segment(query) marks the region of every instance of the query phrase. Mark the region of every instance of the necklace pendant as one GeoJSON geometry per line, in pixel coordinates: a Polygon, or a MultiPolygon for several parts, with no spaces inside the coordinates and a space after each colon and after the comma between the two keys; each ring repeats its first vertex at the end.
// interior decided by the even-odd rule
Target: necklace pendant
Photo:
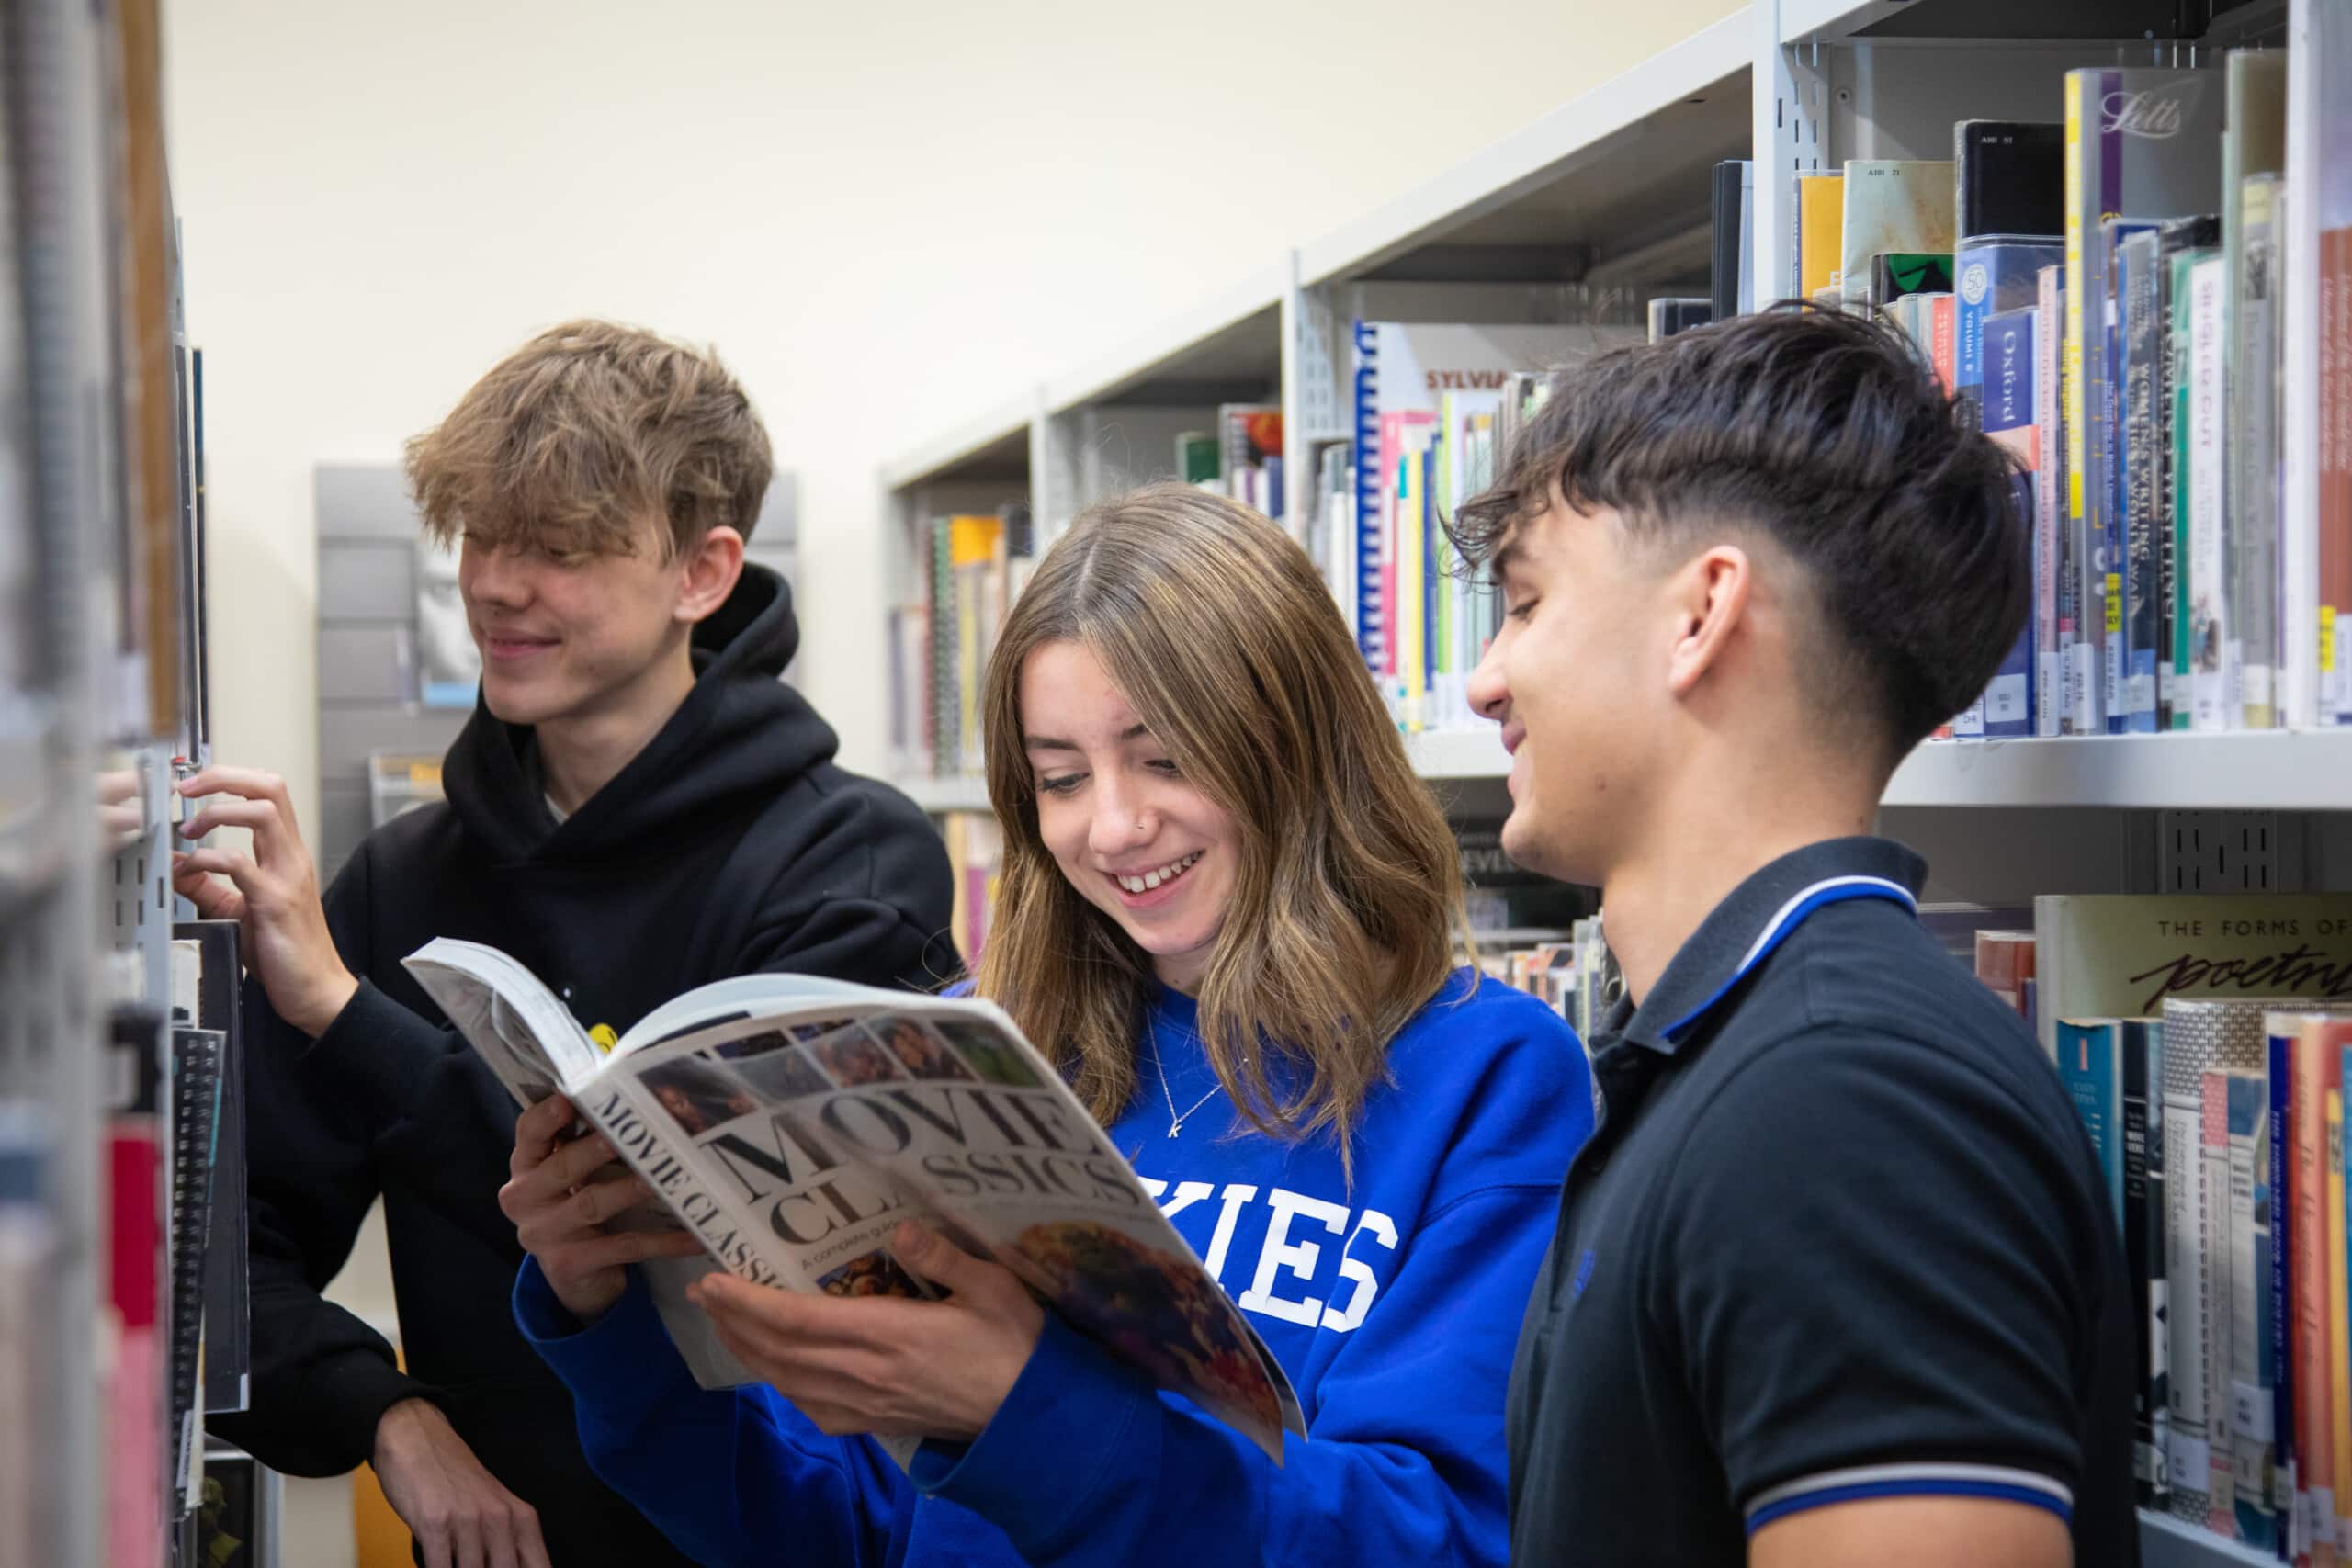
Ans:
{"type": "Polygon", "coordinates": [[[1182,1122],[1172,1122],[1168,1134],[1168,1138],[1174,1139],[1179,1137],[1181,1134],[1182,1122]]]}

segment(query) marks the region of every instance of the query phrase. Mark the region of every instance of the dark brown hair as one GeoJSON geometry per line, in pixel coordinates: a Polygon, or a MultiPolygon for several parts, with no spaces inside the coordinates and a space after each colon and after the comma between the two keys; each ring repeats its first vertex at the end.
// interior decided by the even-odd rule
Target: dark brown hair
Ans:
{"type": "Polygon", "coordinates": [[[564,323],[537,336],[478,380],[442,423],[406,444],[407,473],[428,535],[443,546],[468,536],[494,547],[514,542],[559,554],[633,553],[649,520],[660,526],[664,559],[692,550],[713,527],[729,526],[749,539],[774,468],[768,437],[746,394],[712,351],[679,344],[640,329],[585,319],[564,323]]]}
{"type": "Polygon", "coordinates": [[[1025,751],[1019,694],[1023,662],[1039,647],[1069,639],[1090,649],[1186,780],[1230,816],[1240,844],[1231,898],[1199,996],[1199,1031],[1220,1081],[1253,1127],[1295,1138],[1332,1128],[1342,1150],[1368,1091],[1385,1077],[1387,1042],[1447,980],[1464,898],[1455,843],[1432,794],[1416,774],[1332,597],[1302,548],[1277,526],[1237,502],[1172,482],[1117,496],[1085,512],[1042,560],[1003,623],[980,697],[989,792],[1005,840],[995,911],[977,976],[977,993],[1002,1004],[1069,1077],[1091,1114],[1109,1122],[1136,1092],[1136,1035],[1154,984],[1149,960],[1118,925],[1071,887],[1040,836],[1035,778],[1025,751]],[[1270,1051],[1290,1070],[1269,1075],[1270,1051]]]}
{"type": "Polygon", "coordinates": [[[1500,481],[1463,506],[1448,529],[1467,561],[1491,559],[1519,524],[1544,514],[1555,490],[1577,512],[1613,511],[1631,539],[1663,547],[1698,549],[1724,528],[1756,530],[1800,568],[1815,599],[1814,665],[1825,679],[1807,682],[1827,713],[1849,723],[1859,716],[1894,761],[1983,692],[2023,627],[2031,594],[2029,534],[2012,489],[2016,469],[2007,453],[1961,419],[1910,342],[1881,320],[1788,303],[1640,347],[1623,349],[1553,378],[1549,398],[1509,456],[1500,481]]]}

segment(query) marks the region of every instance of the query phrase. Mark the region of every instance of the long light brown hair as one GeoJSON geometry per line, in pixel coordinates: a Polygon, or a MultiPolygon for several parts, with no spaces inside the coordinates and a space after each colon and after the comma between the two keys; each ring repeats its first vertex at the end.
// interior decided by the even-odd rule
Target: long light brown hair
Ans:
{"type": "Polygon", "coordinates": [[[1107,1124],[1137,1090],[1136,1040],[1155,985],[1149,956],[1067,880],[1040,836],[1035,777],[1025,750],[1018,693],[1027,656],[1050,642],[1074,641],[1089,649],[1188,783],[1230,815],[1239,848],[1230,898],[1198,997],[1200,1032],[1217,1077],[1251,1126],[1272,1136],[1301,1139],[1331,1128],[1342,1151],[1371,1088],[1386,1077],[1386,1043],[1447,979],[1455,931],[1465,930],[1458,852],[1440,808],[1412,768],[1336,604],[1303,549],[1277,526],[1239,504],[1184,484],[1159,484],[1114,497],[1082,513],[1040,563],[1002,625],[980,696],[989,793],[1006,840],[996,904],[976,990],[1004,1007],[1066,1074],[1091,1113],[1107,1124]]]}

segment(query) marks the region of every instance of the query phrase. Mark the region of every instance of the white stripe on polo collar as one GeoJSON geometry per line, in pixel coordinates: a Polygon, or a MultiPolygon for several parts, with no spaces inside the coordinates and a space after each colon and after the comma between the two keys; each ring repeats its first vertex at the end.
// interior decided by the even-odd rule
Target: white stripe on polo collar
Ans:
{"type": "Polygon", "coordinates": [[[1668,1041],[1711,1010],[1804,919],[1823,905],[1857,897],[1880,897],[1898,902],[1916,915],[1917,899],[1908,888],[1883,877],[1856,874],[1828,878],[1811,885],[1792,897],[1772,917],[1740,962],[1734,973],[1705,1000],[1663,1032],[1668,1041]]]}

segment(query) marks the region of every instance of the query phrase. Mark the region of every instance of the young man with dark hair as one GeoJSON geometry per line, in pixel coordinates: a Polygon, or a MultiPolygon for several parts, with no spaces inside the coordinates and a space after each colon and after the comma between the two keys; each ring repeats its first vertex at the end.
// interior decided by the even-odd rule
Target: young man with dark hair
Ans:
{"type": "Polygon", "coordinates": [[[1456,522],[1464,556],[1494,565],[1508,615],[1470,689],[1513,753],[1505,847],[1521,864],[1603,889],[1605,930],[1628,990],[1592,1045],[1602,1117],[1568,1174],[1556,1233],[1523,1326],[1509,1412],[1514,1561],[1528,1564],[2111,1565],[2137,1560],[2131,1447],[2133,1333],[2120,1243],[2086,1138],[2029,1030],[1920,931],[1913,914],[1923,863],[1870,832],[1884,783],[1909,749],[1984,688],[2019,630],[2030,599],[2027,541],[2000,451],[1962,426],[1911,349],[1874,321],[1785,307],[1611,356],[1560,380],[1498,484],[1456,522]]]}
{"type": "MultiPolygon", "coordinates": [[[[439,935],[494,943],[540,976],[602,1039],[695,985],[764,968],[925,987],[954,975],[948,865],[939,834],[899,793],[836,767],[834,733],[780,677],[798,640],[786,584],[742,557],[771,476],[770,445],[749,400],[716,357],[629,328],[585,321],[549,330],[489,373],[439,427],[410,443],[408,468],[429,536],[461,545],[460,595],[483,661],[480,703],[445,764],[446,804],[405,814],[368,836],[322,899],[280,779],[219,766],[186,782],[191,839],[231,826],[252,830],[252,853],[209,846],[177,857],[175,886],[209,917],[240,919],[249,970],[254,1393],[251,1414],[214,1423],[268,1465],[304,1475],[372,1464],[430,1568],[630,1568],[687,1561],[588,1468],[566,1390],[518,1335],[508,1303],[523,1252],[499,1205],[517,1111],[501,1086],[400,965],[401,958],[439,935]],[[406,1369],[379,1333],[321,1297],[376,1196],[384,1198],[406,1369]]],[[[670,1231],[616,1236],[613,1262],[695,1249],[692,1237],[670,1231]]]]}

